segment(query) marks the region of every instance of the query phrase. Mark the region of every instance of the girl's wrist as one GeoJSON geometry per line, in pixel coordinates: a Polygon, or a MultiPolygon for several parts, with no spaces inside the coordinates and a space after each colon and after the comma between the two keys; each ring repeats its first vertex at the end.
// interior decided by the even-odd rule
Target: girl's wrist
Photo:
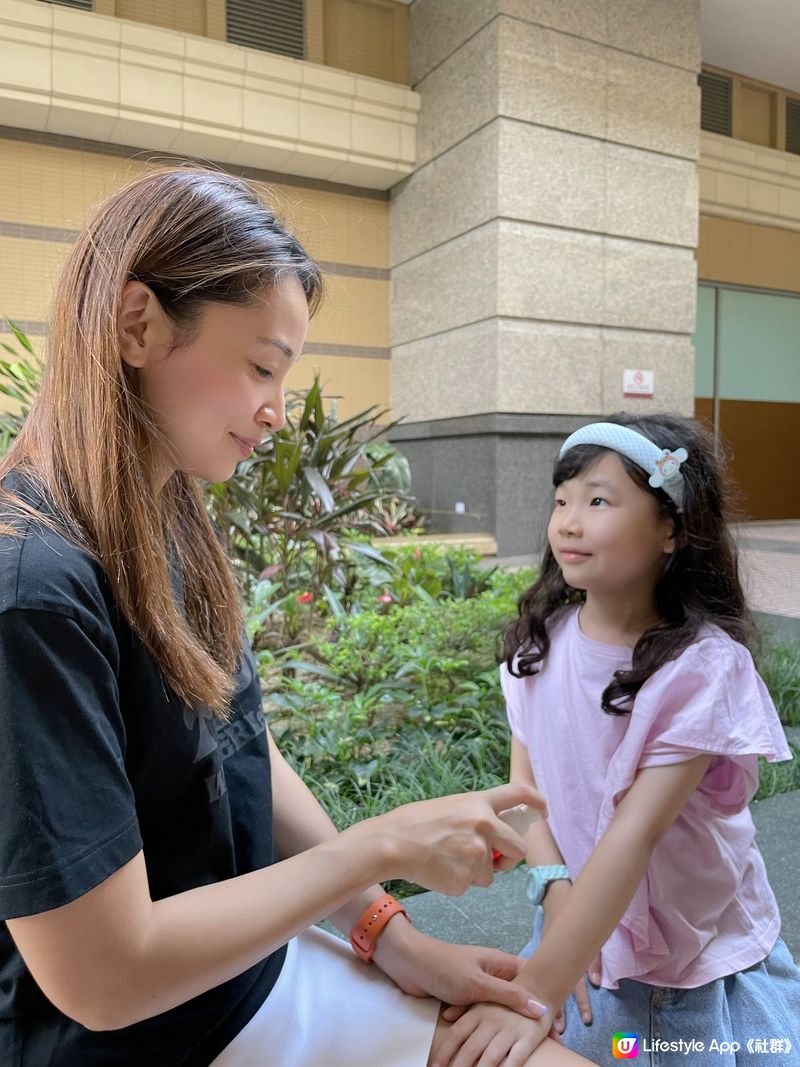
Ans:
{"type": "Polygon", "coordinates": [[[544,971],[538,966],[534,955],[522,969],[515,980],[517,984],[521,985],[540,1003],[547,1006],[553,1017],[557,1014],[557,1005],[564,1004],[572,987],[562,990],[563,983],[558,980],[558,976],[544,971]]]}
{"type": "Polygon", "coordinates": [[[542,902],[542,906],[546,912],[559,907],[563,902],[569,893],[572,884],[564,878],[550,882],[546,887],[542,902]]]}

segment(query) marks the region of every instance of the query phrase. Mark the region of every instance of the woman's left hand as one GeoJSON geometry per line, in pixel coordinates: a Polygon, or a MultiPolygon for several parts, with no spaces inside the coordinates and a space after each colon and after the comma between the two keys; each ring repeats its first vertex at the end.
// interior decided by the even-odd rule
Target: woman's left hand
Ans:
{"type": "Polygon", "coordinates": [[[379,941],[373,957],[376,964],[406,993],[417,997],[432,996],[450,1005],[470,1005],[483,1002],[500,1004],[529,1019],[539,1019],[547,1010],[525,989],[513,982],[526,960],[495,949],[452,944],[435,939],[417,930],[400,915],[388,924],[379,941]]]}

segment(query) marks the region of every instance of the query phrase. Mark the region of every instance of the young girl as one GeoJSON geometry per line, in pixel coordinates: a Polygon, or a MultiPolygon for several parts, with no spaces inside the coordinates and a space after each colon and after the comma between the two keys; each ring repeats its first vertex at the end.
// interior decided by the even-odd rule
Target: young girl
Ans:
{"type": "MultiPolygon", "coordinates": [[[[213,1062],[224,1067],[424,1067],[436,1029],[440,998],[460,1005],[490,999],[535,1016],[543,1010],[513,981],[520,961],[502,953],[442,944],[414,930],[376,882],[398,876],[450,894],[491,882],[493,847],[513,861],[523,857],[523,841],[497,817],[504,807],[542,803],[529,783],[411,805],[338,834],[309,791],[280,756],[265,729],[257,669],[247,646],[234,575],[206,513],[199,480],[227,480],[239,460],[284,423],[283,384],[303,346],[308,319],[321,297],[320,270],[244,181],[206,169],[170,168],[147,174],[102,204],[72,248],[56,293],[47,364],[39,399],[0,468],[0,917],[0,1061],[4,1067],[202,1067],[213,1062]],[[309,926],[325,915],[351,936],[352,949],[309,926]]],[[[531,1063],[583,1063],[551,1042],[531,1063]]]]}
{"type": "Polygon", "coordinates": [[[552,1009],[539,1023],[516,1019],[502,1008],[477,1005],[455,1023],[435,1062],[465,1067],[476,1062],[518,1065],[546,1031],[548,1021],[579,984],[567,1007],[564,1043],[600,1065],[635,1056],[632,1034],[638,1035],[638,1061],[664,1067],[680,1063],[761,1062],[747,1051],[747,1041],[780,1041],[781,1064],[800,1064],[800,975],[779,935],[780,921],[747,806],[758,785],[758,755],[775,762],[790,756],[774,707],[747,648],[754,631],[739,581],[735,551],[725,521],[725,501],[715,445],[709,434],[694,420],[669,415],[621,416],[579,429],[564,442],[554,469],[555,499],[540,577],[521,599],[519,619],[506,630],[502,682],[512,734],[511,781],[539,785],[550,813],[527,833],[532,897],[544,907],[530,949],[536,949],[518,978],[552,1009]],[[586,969],[598,988],[585,989],[581,977],[586,969]],[[627,1034],[622,1049],[612,1050],[612,1038],[627,1034]]]}

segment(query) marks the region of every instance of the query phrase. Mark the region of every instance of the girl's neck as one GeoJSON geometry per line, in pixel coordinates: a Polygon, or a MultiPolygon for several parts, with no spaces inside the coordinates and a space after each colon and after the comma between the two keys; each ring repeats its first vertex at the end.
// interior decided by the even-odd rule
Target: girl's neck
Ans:
{"type": "Polygon", "coordinates": [[[656,611],[652,596],[644,597],[640,600],[628,597],[603,597],[587,591],[586,599],[580,609],[580,627],[585,635],[600,642],[633,648],[646,630],[661,621],[656,611]]]}

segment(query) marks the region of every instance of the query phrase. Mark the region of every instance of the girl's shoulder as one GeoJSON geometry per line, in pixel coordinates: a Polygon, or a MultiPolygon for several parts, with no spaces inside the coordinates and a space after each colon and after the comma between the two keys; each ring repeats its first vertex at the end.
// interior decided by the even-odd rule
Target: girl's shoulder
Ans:
{"type": "MultiPolygon", "coordinates": [[[[541,667],[552,654],[554,647],[559,650],[564,643],[568,641],[576,620],[579,604],[568,604],[556,609],[547,619],[545,625],[550,643],[550,649],[548,654],[541,663],[541,667]]],[[[533,680],[537,675],[527,675],[521,678],[510,672],[507,661],[503,660],[500,665],[501,676],[509,680],[509,684],[533,680]]],[[[515,669],[521,650],[514,655],[513,661],[515,669]]]]}
{"type": "Polygon", "coordinates": [[[750,651],[716,625],[705,625],[691,644],[647,679],[635,699],[632,719],[638,723],[637,733],[645,732],[651,740],[685,749],[727,755],[759,754],[769,759],[787,759],[788,752],[778,716],[767,688],[756,668],[750,651]]]}
{"type": "Polygon", "coordinates": [[[656,675],[664,671],[671,675],[691,672],[695,673],[700,672],[702,677],[710,682],[719,677],[729,677],[732,672],[757,674],[756,667],[750,650],[720,627],[713,623],[704,623],[693,641],[677,655],[660,668],[656,675]]]}

